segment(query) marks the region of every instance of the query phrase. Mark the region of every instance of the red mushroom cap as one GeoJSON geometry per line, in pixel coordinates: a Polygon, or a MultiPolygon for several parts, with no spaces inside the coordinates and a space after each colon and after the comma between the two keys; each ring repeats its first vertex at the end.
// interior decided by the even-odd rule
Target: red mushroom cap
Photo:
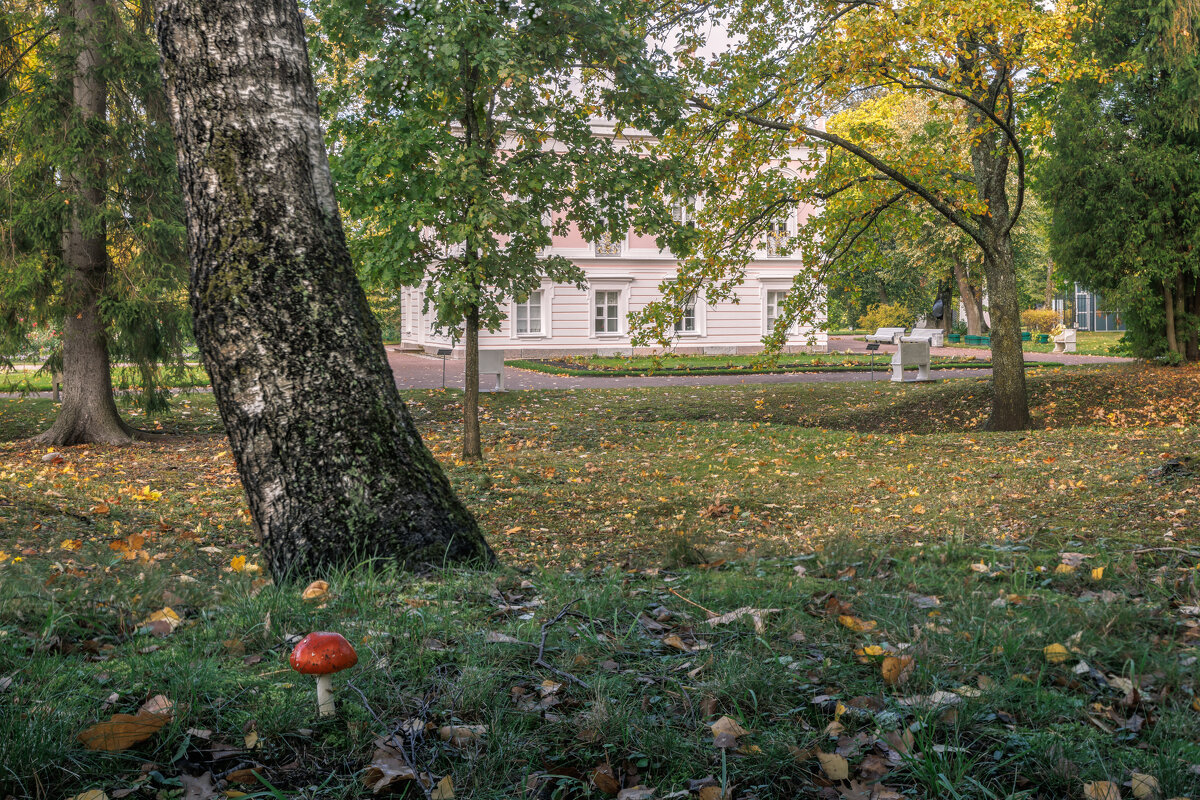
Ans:
{"type": "Polygon", "coordinates": [[[313,632],[302,639],[293,650],[290,657],[290,663],[293,669],[301,673],[321,675],[337,672],[354,666],[358,660],[355,650],[342,635],[332,632],[313,632]]]}

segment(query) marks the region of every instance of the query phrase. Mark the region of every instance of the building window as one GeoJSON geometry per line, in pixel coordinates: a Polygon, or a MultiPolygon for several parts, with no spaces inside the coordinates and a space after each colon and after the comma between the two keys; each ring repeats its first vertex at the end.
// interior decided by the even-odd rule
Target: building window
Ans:
{"type": "Polygon", "coordinates": [[[674,328],[676,333],[695,333],[697,330],[696,319],[696,299],[694,294],[690,294],[684,302],[682,317],[676,321],[674,328]]]}
{"type": "Polygon", "coordinates": [[[543,334],[542,313],[542,302],[543,294],[541,290],[530,293],[526,301],[515,305],[515,322],[517,335],[539,335],[543,334]]]}
{"type": "Polygon", "coordinates": [[[686,224],[695,220],[695,205],[694,200],[690,200],[671,203],[670,209],[672,220],[677,224],[686,224]]]}
{"type": "Polygon", "coordinates": [[[780,217],[770,223],[766,235],[767,256],[781,257],[790,238],[788,221],[786,217],[780,217]]]}
{"type": "Polygon", "coordinates": [[[620,332],[620,322],[619,311],[620,291],[596,291],[595,295],[594,308],[594,331],[598,334],[614,334],[620,332]]]}
{"type": "Polygon", "coordinates": [[[596,256],[613,257],[621,256],[622,248],[621,242],[613,240],[611,234],[606,232],[601,235],[595,246],[596,256]]]}
{"type": "Polygon", "coordinates": [[[777,320],[782,312],[782,308],[787,292],[784,290],[768,290],[766,293],[766,328],[768,333],[773,331],[777,320]]]}

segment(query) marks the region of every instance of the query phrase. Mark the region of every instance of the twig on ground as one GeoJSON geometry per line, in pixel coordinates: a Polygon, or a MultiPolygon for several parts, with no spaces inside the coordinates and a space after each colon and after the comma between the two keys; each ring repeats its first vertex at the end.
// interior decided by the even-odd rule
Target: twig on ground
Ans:
{"type": "Polygon", "coordinates": [[[427,800],[432,800],[433,782],[433,774],[427,770],[422,770],[417,766],[417,761],[415,737],[403,733],[404,727],[401,722],[390,726],[383,721],[374,710],[363,692],[351,681],[347,681],[346,686],[354,690],[361,699],[365,708],[381,727],[390,731],[386,739],[395,741],[395,750],[400,754],[406,765],[413,773],[416,782],[421,788],[427,800]],[[424,774],[428,779],[428,787],[422,778],[424,774]],[[409,750],[404,749],[407,743],[409,750]]]}
{"type": "Polygon", "coordinates": [[[720,616],[720,615],[689,599],[670,587],[667,587],[668,592],[678,597],[688,603],[704,611],[710,618],[720,616]]]}
{"type": "Polygon", "coordinates": [[[1175,552],[1182,553],[1193,558],[1200,558],[1200,552],[1198,552],[1184,548],[1168,546],[1159,547],[1143,548],[1133,550],[1131,554],[1144,554],[1154,552],[1175,552]]]}
{"type": "Polygon", "coordinates": [[[585,620],[589,619],[584,615],[571,609],[572,606],[579,602],[583,598],[576,598],[565,605],[555,617],[541,625],[541,635],[537,659],[533,662],[535,666],[542,667],[583,688],[590,688],[587,683],[570,673],[561,670],[548,663],[545,659],[545,650],[549,632],[552,627],[566,617],[573,616],[585,620]]]}

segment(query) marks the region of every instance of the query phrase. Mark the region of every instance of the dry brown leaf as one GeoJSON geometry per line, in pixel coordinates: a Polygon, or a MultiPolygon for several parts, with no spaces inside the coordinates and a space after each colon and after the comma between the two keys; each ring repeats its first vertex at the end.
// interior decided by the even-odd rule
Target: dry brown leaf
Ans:
{"type": "Polygon", "coordinates": [[[92,789],[71,797],[67,800],[109,800],[109,796],[102,790],[96,789],[92,789]]]}
{"type": "Polygon", "coordinates": [[[1139,800],[1144,800],[1150,798],[1159,797],[1160,789],[1157,779],[1151,775],[1135,772],[1131,776],[1131,789],[1133,796],[1139,800]]]}
{"type": "Polygon", "coordinates": [[[830,780],[835,781],[847,780],[849,774],[849,761],[844,757],[835,753],[826,753],[818,750],[816,755],[822,770],[830,780]]]}
{"type": "Polygon", "coordinates": [[[147,714],[164,715],[169,718],[173,715],[175,706],[174,702],[161,693],[154,696],[141,705],[138,710],[138,714],[147,714]]]}
{"type": "Polygon", "coordinates": [[[504,633],[491,631],[487,633],[484,640],[489,643],[499,643],[516,644],[529,645],[530,643],[523,641],[504,633]]]}
{"type": "Polygon", "coordinates": [[[610,797],[615,797],[621,789],[620,784],[613,774],[611,767],[607,764],[602,764],[593,770],[591,774],[591,780],[594,786],[601,792],[610,797]]]}
{"type": "Polygon", "coordinates": [[[329,582],[322,580],[315,580],[308,585],[303,591],[301,595],[302,600],[307,601],[316,601],[325,599],[328,595],[330,587],[329,582]]]}
{"type": "Polygon", "coordinates": [[[761,634],[765,632],[764,615],[772,613],[779,613],[781,609],[759,609],[751,607],[742,607],[734,611],[707,619],[706,623],[711,626],[733,622],[746,616],[750,616],[753,621],[756,632],[761,634]]]}
{"type": "Polygon", "coordinates": [[[486,735],[487,725],[446,725],[438,729],[438,737],[456,747],[461,748],[472,742],[479,741],[486,735]]]}
{"type": "Polygon", "coordinates": [[[455,796],[452,776],[447,775],[440,780],[433,790],[431,796],[432,800],[452,800],[455,796]]]}
{"type": "Polygon", "coordinates": [[[160,729],[171,721],[169,716],[158,714],[140,713],[136,715],[121,714],[113,715],[110,720],[92,726],[78,734],[77,738],[87,750],[113,752],[123,750],[149,739],[160,729]]]}
{"type": "Polygon", "coordinates": [[[886,656],[881,665],[881,674],[886,684],[890,686],[902,686],[911,675],[915,667],[915,660],[910,656],[886,656]]]}
{"type": "Polygon", "coordinates": [[[1085,782],[1083,786],[1083,791],[1084,797],[1088,800],[1121,800],[1121,794],[1118,786],[1116,783],[1105,781],[1097,781],[1095,782],[1085,782]]]}
{"type": "Polygon", "coordinates": [[[662,638],[662,643],[683,652],[689,652],[693,649],[687,645],[678,635],[673,634],[662,638]]]}
{"type": "MultiPolygon", "coordinates": [[[[417,780],[417,775],[405,762],[402,756],[388,736],[375,741],[376,748],[371,761],[363,776],[364,785],[376,795],[386,791],[396,791],[403,782],[417,780]]],[[[421,784],[427,788],[432,785],[432,778],[426,773],[421,775],[421,784]]]]}
{"type": "Polygon", "coordinates": [[[698,794],[699,800],[723,800],[724,795],[720,787],[711,785],[709,786],[705,786],[699,789],[698,794]]]}
{"type": "Polygon", "coordinates": [[[617,800],[652,800],[655,790],[643,785],[638,785],[620,791],[617,796],[617,800]]]}
{"type": "Polygon", "coordinates": [[[734,720],[727,716],[723,716],[716,720],[711,726],[714,737],[720,734],[728,734],[737,737],[747,735],[750,733],[734,720]]]}

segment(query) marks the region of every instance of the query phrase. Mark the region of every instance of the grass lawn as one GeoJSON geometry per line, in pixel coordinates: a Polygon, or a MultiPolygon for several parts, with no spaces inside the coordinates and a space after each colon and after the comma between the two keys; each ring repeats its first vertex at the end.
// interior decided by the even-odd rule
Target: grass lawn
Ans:
{"type": "MultiPolygon", "coordinates": [[[[1081,331],[1077,333],[1077,355],[1088,355],[1111,356],[1125,354],[1118,351],[1118,343],[1123,336],[1124,332],[1102,332],[1081,331]]],[[[1027,352],[1039,352],[1044,353],[1053,352],[1054,345],[1052,339],[1049,343],[1041,344],[1031,341],[1023,342],[1023,349],[1027,352]]],[[[969,345],[961,343],[946,343],[951,347],[967,347],[984,350],[988,349],[975,345],[969,345]]]]}
{"type": "Polygon", "coordinates": [[[426,796],[404,770],[451,778],[458,798],[601,798],[638,785],[681,798],[760,798],[1084,798],[1117,783],[1124,798],[1154,779],[1164,798],[1200,795],[1200,478],[1155,472],[1171,459],[1200,455],[1200,370],[1117,367],[1040,370],[1029,378],[1038,430],[1009,434],[984,433],[989,384],[971,379],[928,385],[820,384],[488,394],[482,398],[487,462],[481,467],[456,461],[461,394],[417,391],[406,395],[423,435],[477,515],[506,566],[490,573],[451,570],[415,578],[370,565],[331,578],[329,592],[311,601],[263,577],[240,487],[209,395],[186,395],[157,427],[174,435],[126,448],[78,447],[56,455],[23,441],[53,416],[48,400],[0,401],[0,655],[0,796],[60,798],[99,788],[111,797],[360,797],[390,774],[409,798],[426,796]],[[340,630],[359,648],[360,664],[337,679],[340,716],[317,719],[313,681],[286,666],[292,641],[311,630],[340,630]],[[137,717],[146,737],[122,751],[86,750],[77,735],[117,714],[133,714],[159,694],[170,700],[172,714],[137,717]],[[543,634],[547,667],[535,665],[543,634]],[[734,620],[706,620],[749,608],[734,620]]]}
{"type": "MultiPolygon", "coordinates": [[[[38,369],[36,365],[22,365],[20,369],[0,372],[0,394],[16,393],[47,392],[52,390],[51,375],[38,369]]],[[[182,370],[181,374],[169,374],[162,376],[162,380],[171,387],[189,387],[206,386],[210,383],[207,373],[200,365],[191,365],[182,370]]],[[[112,368],[112,379],[114,388],[119,391],[127,390],[140,385],[140,378],[134,368],[118,367],[112,368]]]]}
{"type": "MultiPolygon", "coordinates": [[[[554,374],[577,376],[621,376],[684,373],[705,375],[768,372],[867,370],[871,368],[872,358],[867,353],[792,353],[780,355],[776,362],[763,362],[759,355],[683,355],[667,353],[657,356],[573,356],[550,359],[505,361],[509,366],[554,374]]],[[[935,368],[987,368],[991,363],[984,358],[933,356],[930,365],[935,368]]],[[[873,368],[887,370],[891,354],[880,353],[873,358],[873,368]]]]}

